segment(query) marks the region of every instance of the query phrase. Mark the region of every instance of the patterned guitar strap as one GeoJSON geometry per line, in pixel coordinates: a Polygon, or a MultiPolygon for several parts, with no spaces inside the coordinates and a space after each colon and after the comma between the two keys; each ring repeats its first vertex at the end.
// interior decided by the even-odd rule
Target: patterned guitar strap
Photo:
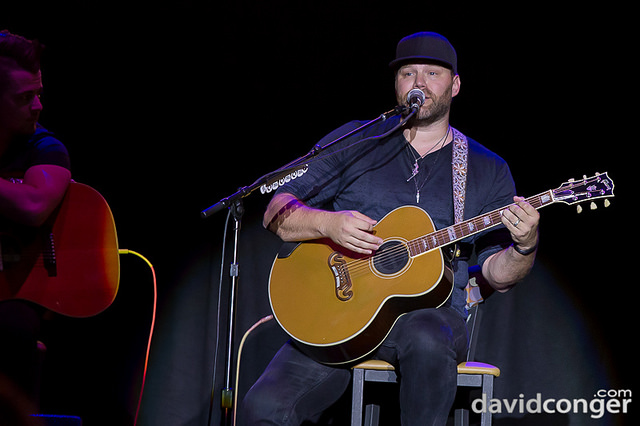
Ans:
{"type": "Polygon", "coordinates": [[[452,162],[453,184],[454,219],[456,224],[464,220],[464,209],[466,189],[468,152],[468,142],[466,136],[453,127],[452,128],[454,139],[453,138],[452,162]]]}
{"type": "MultiPolygon", "coordinates": [[[[454,220],[456,224],[464,221],[464,212],[466,189],[468,154],[468,142],[466,136],[456,129],[452,128],[453,132],[452,166],[453,188],[454,220]]],[[[466,285],[467,306],[471,305],[477,297],[476,292],[470,291],[476,287],[466,285]]],[[[460,250],[456,244],[452,250],[451,262],[460,255],[460,250]]]]}
{"type": "MultiPolygon", "coordinates": [[[[464,134],[452,128],[454,136],[453,145],[452,163],[453,183],[454,219],[456,223],[462,222],[464,218],[464,209],[466,189],[468,154],[468,141],[464,134]]],[[[475,281],[475,278],[470,278],[469,285],[466,286],[466,307],[469,309],[483,300],[478,285],[475,281]]],[[[459,255],[457,247],[455,249],[454,258],[459,255]]]]}

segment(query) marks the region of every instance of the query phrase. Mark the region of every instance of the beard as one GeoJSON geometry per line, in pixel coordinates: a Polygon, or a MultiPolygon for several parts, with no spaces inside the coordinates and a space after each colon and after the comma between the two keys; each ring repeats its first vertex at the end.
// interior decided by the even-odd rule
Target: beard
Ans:
{"type": "Polygon", "coordinates": [[[420,108],[414,123],[414,125],[423,126],[429,125],[439,121],[446,117],[449,114],[452,97],[445,98],[444,96],[437,99],[430,98],[433,102],[425,108],[425,107],[420,108]]]}
{"type": "Polygon", "coordinates": [[[439,121],[446,117],[448,115],[452,101],[452,85],[449,86],[441,96],[437,96],[432,92],[427,89],[423,90],[428,100],[431,100],[431,104],[422,106],[412,120],[412,125],[419,126],[427,126],[439,121]]]}

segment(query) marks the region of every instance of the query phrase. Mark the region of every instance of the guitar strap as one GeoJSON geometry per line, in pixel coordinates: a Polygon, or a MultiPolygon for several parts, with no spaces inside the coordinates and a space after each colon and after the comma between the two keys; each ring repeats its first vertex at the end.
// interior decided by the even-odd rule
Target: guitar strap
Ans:
{"type": "MultiPolygon", "coordinates": [[[[466,136],[452,127],[454,136],[453,145],[452,163],[453,183],[454,213],[455,223],[462,222],[464,217],[464,208],[466,189],[467,168],[468,156],[468,142],[466,136]]],[[[469,284],[465,287],[466,297],[466,309],[469,309],[484,300],[475,277],[470,277],[469,284]]],[[[455,257],[459,256],[459,249],[455,249],[455,257]]]]}
{"type": "Polygon", "coordinates": [[[457,223],[464,221],[464,209],[466,189],[468,154],[468,142],[466,136],[456,129],[452,127],[453,135],[452,165],[453,183],[454,222],[457,223]]]}

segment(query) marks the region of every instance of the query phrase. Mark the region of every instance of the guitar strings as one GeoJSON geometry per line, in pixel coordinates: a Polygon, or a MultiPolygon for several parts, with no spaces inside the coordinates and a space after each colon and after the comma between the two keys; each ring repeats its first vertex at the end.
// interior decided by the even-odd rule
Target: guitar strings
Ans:
{"type": "MultiPolygon", "coordinates": [[[[342,267],[346,267],[348,272],[356,274],[364,270],[370,270],[369,261],[374,261],[378,264],[387,265],[391,262],[395,262],[398,258],[405,257],[411,259],[417,256],[452,242],[444,239],[444,236],[448,234],[445,228],[414,239],[406,242],[402,242],[395,247],[383,251],[372,255],[352,260],[345,263],[342,267]],[[432,246],[426,242],[431,239],[434,239],[437,245],[432,246]],[[412,256],[412,248],[419,253],[412,256]],[[424,244],[419,243],[423,240],[424,244]]],[[[460,227],[461,224],[454,224],[453,227],[457,235],[462,233],[460,227]]]]}
{"type": "Polygon", "coordinates": [[[411,256],[409,246],[407,243],[402,243],[397,246],[387,250],[365,257],[346,262],[342,267],[347,269],[348,272],[353,276],[370,269],[369,263],[374,262],[381,266],[388,266],[393,264],[397,260],[406,257],[410,259],[415,256],[411,256]]]}
{"type": "MultiPolygon", "coordinates": [[[[400,258],[406,256],[408,261],[418,255],[411,255],[411,246],[419,243],[421,240],[426,242],[429,238],[435,238],[437,245],[433,247],[425,244],[425,249],[418,254],[422,254],[445,245],[454,241],[445,241],[443,237],[449,228],[453,230],[455,235],[463,235],[461,226],[472,224],[477,232],[499,225],[500,212],[512,205],[504,207],[474,218],[431,233],[407,242],[402,242],[395,247],[383,251],[379,253],[349,261],[338,267],[346,269],[350,276],[356,276],[371,269],[370,263],[374,262],[381,266],[388,266],[400,258]],[[487,227],[481,220],[487,217],[491,219],[487,227]]],[[[560,189],[548,191],[528,198],[526,201],[532,204],[536,210],[545,204],[541,201],[541,197],[551,192],[557,197],[560,189]]],[[[403,266],[398,272],[405,268],[403,266]]]]}
{"type": "MultiPolygon", "coordinates": [[[[350,275],[355,276],[367,271],[371,270],[370,262],[374,262],[383,267],[388,265],[403,257],[407,257],[407,261],[417,256],[411,254],[412,245],[415,249],[420,242],[433,238],[438,245],[432,247],[428,244],[425,244],[425,250],[417,254],[422,254],[452,242],[454,241],[445,241],[444,236],[448,234],[446,228],[417,238],[397,245],[397,246],[372,255],[352,260],[345,263],[341,268],[346,268],[350,275]]],[[[475,218],[468,221],[457,224],[451,226],[456,235],[462,234],[461,226],[468,222],[474,223],[477,228],[478,224],[476,222],[480,218],[475,218]]],[[[493,212],[488,213],[488,215],[495,215],[499,211],[504,209],[500,209],[493,212]]],[[[492,217],[492,224],[500,216],[492,217]]],[[[405,268],[403,266],[399,271],[405,268]]]]}
{"type": "MultiPolygon", "coordinates": [[[[416,257],[411,255],[411,246],[418,244],[421,240],[426,241],[430,238],[434,238],[438,245],[434,247],[426,246],[430,249],[423,252],[425,252],[447,244],[454,241],[445,241],[444,237],[448,231],[449,227],[417,238],[397,245],[397,246],[372,255],[352,260],[345,263],[341,267],[346,269],[350,274],[355,276],[371,269],[370,262],[374,262],[382,266],[386,266],[405,256],[409,259],[416,257]]],[[[450,227],[456,235],[463,234],[462,228],[465,224],[472,223],[475,229],[479,229],[479,225],[478,221],[481,217],[477,217],[467,221],[455,224],[450,227]]],[[[499,217],[499,212],[505,209],[503,208],[488,213],[482,217],[491,217],[490,226],[485,228],[486,229],[493,227],[499,217]]]]}
{"type": "MultiPolygon", "coordinates": [[[[474,223],[475,229],[479,229],[478,222],[478,217],[465,222],[455,224],[448,228],[442,229],[397,245],[397,246],[369,256],[352,260],[345,263],[342,267],[345,267],[350,274],[356,275],[364,271],[370,270],[369,261],[374,262],[383,266],[400,258],[406,256],[408,260],[435,249],[454,242],[455,240],[446,240],[445,237],[449,235],[447,229],[452,229],[455,235],[462,235],[465,223],[474,223]],[[434,246],[427,242],[432,239],[436,241],[434,246]],[[412,248],[419,252],[412,256],[412,248]],[[420,243],[424,241],[424,245],[420,243]]],[[[491,225],[485,229],[495,226],[494,223],[499,217],[498,212],[502,209],[487,214],[492,216],[491,225]]]]}

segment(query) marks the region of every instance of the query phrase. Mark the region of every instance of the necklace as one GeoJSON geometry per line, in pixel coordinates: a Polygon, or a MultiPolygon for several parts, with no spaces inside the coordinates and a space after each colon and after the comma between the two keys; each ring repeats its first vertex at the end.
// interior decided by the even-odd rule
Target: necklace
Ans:
{"type": "Polygon", "coordinates": [[[407,179],[407,183],[408,182],[413,179],[416,191],[416,203],[419,203],[420,199],[420,191],[426,183],[429,178],[432,171],[439,158],[441,152],[445,142],[451,130],[451,126],[448,126],[447,131],[443,137],[428,151],[424,155],[417,157],[414,155],[412,150],[407,146],[407,149],[409,153],[414,160],[414,163],[411,176],[407,179]],[[425,178],[420,185],[418,185],[417,176],[420,170],[420,162],[438,146],[440,145],[437,155],[431,168],[428,169],[428,172],[425,178]]]}

